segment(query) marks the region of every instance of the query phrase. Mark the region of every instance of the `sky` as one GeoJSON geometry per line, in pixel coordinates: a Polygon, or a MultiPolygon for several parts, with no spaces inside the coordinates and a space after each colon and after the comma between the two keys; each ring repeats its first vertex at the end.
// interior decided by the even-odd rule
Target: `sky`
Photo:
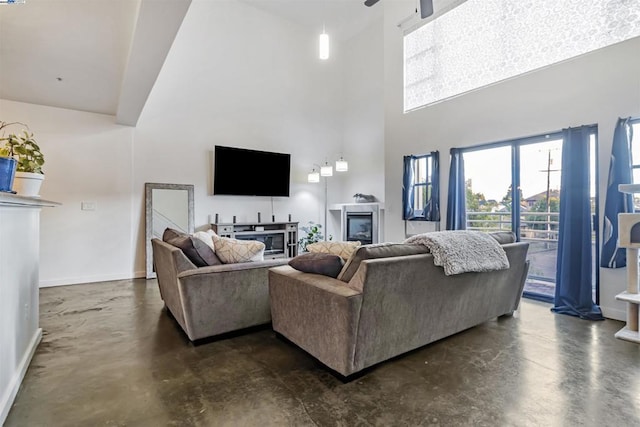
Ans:
{"type": "MultiPolygon", "coordinates": [[[[499,202],[507,193],[511,180],[511,147],[499,147],[491,149],[464,153],[465,171],[465,179],[472,179],[472,189],[474,193],[483,193],[487,200],[493,199],[499,202]]],[[[547,169],[551,170],[549,174],[549,185],[550,189],[560,190],[560,182],[561,148],[561,139],[534,144],[521,146],[521,171],[520,176],[522,195],[526,198],[547,190],[547,169]],[[548,168],[549,153],[551,157],[551,167],[548,168]]]]}

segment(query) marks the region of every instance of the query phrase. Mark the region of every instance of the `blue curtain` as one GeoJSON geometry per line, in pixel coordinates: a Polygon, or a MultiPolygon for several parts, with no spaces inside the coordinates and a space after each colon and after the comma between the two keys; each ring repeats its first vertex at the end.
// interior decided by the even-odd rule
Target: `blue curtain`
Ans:
{"type": "Polygon", "coordinates": [[[633,129],[629,118],[619,118],[615,129],[612,147],[605,204],[603,235],[603,245],[601,255],[601,267],[610,268],[620,268],[626,266],[626,249],[617,247],[618,229],[617,217],[619,213],[633,213],[633,202],[631,194],[622,193],[618,191],[618,185],[632,183],[632,160],[630,148],[633,129]]]}
{"type": "Polygon", "coordinates": [[[428,160],[431,164],[431,192],[430,197],[426,200],[424,210],[415,208],[414,203],[415,189],[413,184],[415,176],[415,164],[417,159],[424,156],[403,156],[403,220],[440,221],[439,200],[439,151],[430,152],[428,160]]]}
{"type": "Polygon", "coordinates": [[[592,294],[593,281],[592,270],[592,254],[590,194],[590,148],[589,144],[590,134],[590,127],[563,129],[562,165],[557,265],[555,297],[554,306],[551,310],[556,313],[571,315],[590,320],[604,320],[600,308],[593,303],[592,294]]]}
{"type": "Polygon", "coordinates": [[[460,149],[452,148],[450,152],[450,158],[449,187],[447,203],[447,207],[446,230],[462,230],[466,229],[466,185],[464,175],[464,164],[463,155],[460,149]]]}
{"type": "Polygon", "coordinates": [[[432,184],[431,195],[425,208],[425,219],[428,221],[440,221],[440,208],[439,204],[440,198],[440,193],[439,189],[440,185],[439,173],[440,175],[439,158],[439,151],[431,152],[432,166],[432,171],[431,180],[432,184]]]}
{"type": "Polygon", "coordinates": [[[414,198],[414,188],[413,184],[415,175],[414,166],[416,156],[411,155],[403,157],[403,187],[402,191],[403,203],[403,220],[410,220],[415,218],[413,202],[414,198]]]}

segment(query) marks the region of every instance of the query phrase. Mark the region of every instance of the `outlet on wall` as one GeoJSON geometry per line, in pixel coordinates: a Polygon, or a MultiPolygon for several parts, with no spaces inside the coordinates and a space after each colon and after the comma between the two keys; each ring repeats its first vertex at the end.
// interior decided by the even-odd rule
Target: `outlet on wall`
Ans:
{"type": "Polygon", "coordinates": [[[92,201],[85,201],[81,202],[81,210],[86,211],[95,211],[97,208],[97,203],[92,201]]]}

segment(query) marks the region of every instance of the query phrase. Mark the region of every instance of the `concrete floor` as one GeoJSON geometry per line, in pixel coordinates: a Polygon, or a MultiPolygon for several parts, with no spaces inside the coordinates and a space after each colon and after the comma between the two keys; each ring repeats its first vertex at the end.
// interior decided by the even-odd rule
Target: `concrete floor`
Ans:
{"type": "Polygon", "coordinates": [[[591,322],[549,312],[549,305],[524,299],[514,317],[497,319],[373,367],[362,376],[345,383],[296,346],[276,337],[268,327],[194,346],[164,310],[155,281],[143,279],[41,289],[41,326],[45,332],[5,425],[10,426],[481,426],[640,426],[640,345],[614,339],[614,333],[624,325],[616,321],[591,322]]]}

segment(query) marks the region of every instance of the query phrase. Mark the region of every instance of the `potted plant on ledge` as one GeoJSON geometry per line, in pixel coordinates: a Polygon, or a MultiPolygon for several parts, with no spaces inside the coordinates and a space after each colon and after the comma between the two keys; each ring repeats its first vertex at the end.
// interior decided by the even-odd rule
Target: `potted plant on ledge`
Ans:
{"type": "MultiPolygon", "coordinates": [[[[16,134],[12,133],[5,137],[0,137],[0,143],[5,142],[0,148],[0,156],[13,158],[17,163],[13,188],[19,195],[33,197],[39,197],[39,192],[44,176],[42,169],[44,162],[44,157],[32,133],[22,129],[22,134],[16,134]]],[[[11,124],[22,124],[20,123],[8,123],[0,122],[0,129],[11,124]]]]}
{"type": "MultiPolygon", "coordinates": [[[[12,192],[13,194],[12,188],[16,170],[17,162],[14,158],[9,156],[8,153],[4,154],[4,150],[0,149],[0,192],[12,192]]],[[[0,120],[0,130],[14,123],[7,123],[0,120]]]]}

